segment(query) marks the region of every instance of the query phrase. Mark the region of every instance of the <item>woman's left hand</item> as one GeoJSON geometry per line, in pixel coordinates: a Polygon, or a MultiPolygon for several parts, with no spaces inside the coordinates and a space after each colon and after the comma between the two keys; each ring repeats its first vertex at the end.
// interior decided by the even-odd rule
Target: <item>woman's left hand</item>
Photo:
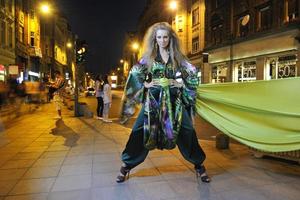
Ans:
{"type": "Polygon", "coordinates": [[[169,79],[169,83],[171,87],[183,88],[181,87],[183,87],[183,83],[181,82],[179,82],[173,79],[169,79]]]}

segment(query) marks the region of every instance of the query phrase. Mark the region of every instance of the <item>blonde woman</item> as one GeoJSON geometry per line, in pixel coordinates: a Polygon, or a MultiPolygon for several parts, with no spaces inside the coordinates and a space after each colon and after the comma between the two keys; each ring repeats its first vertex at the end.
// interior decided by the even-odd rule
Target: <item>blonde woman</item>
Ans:
{"type": "Polygon", "coordinates": [[[142,58],[137,64],[132,67],[127,81],[123,98],[122,117],[124,122],[128,118],[133,115],[135,103],[142,103],[143,105],[139,115],[135,123],[126,146],[121,156],[123,163],[116,181],[119,182],[124,182],[131,169],[143,162],[148,154],[149,150],[156,149],[173,149],[177,145],[184,158],[194,164],[196,175],[204,182],[210,182],[203,163],[206,156],[199,144],[192,122],[192,112],[195,102],[196,88],[198,84],[197,69],[189,63],[183,54],[180,49],[179,40],[176,34],[168,23],[162,22],[155,24],[148,29],[144,39],[144,52],[142,58]]]}

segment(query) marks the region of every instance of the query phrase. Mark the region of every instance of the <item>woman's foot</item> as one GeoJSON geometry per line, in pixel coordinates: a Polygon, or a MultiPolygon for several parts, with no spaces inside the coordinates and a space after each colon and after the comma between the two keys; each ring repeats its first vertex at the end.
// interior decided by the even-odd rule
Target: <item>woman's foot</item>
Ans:
{"type": "Polygon", "coordinates": [[[211,180],[209,176],[207,175],[205,167],[202,165],[201,166],[196,168],[195,166],[196,174],[197,178],[200,178],[202,182],[209,183],[211,180]]]}
{"type": "Polygon", "coordinates": [[[130,170],[129,166],[128,168],[125,164],[123,164],[120,169],[120,174],[117,176],[116,181],[117,183],[121,183],[125,181],[127,176],[127,180],[129,178],[130,170]]]}

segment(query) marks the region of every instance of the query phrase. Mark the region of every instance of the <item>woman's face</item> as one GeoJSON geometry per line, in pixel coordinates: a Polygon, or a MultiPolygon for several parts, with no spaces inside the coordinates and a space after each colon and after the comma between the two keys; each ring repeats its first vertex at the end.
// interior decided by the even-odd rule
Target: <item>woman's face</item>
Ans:
{"type": "Polygon", "coordinates": [[[169,44],[170,39],[169,34],[170,33],[166,30],[159,29],[158,31],[157,29],[156,35],[156,39],[157,43],[160,48],[166,48],[169,44]]]}

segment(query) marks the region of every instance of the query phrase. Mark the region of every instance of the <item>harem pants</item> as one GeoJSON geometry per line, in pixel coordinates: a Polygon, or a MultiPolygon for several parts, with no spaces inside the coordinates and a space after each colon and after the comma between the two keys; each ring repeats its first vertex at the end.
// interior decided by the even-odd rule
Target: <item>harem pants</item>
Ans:
{"type": "MultiPolygon", "coordinates": [[[[180,151],[184,158],[195,165],[195,168],[198,168],[202,164],[206,157],[204,152],[200,146],[197,138],[196,133],[193,127],[191,118],[185,108],[183,108],[182,124],[177,140],[177,145],[180,151]]],[[[144,147],[144,143],[143,139],[144,135],[144,108],[142,108],[138,117],[135,123],[128,141],[126,147],[123,152],[121,157],[123,162],[129,167],[133,168],[143,162],[148,154],[149,150],[144,147]]]]}

